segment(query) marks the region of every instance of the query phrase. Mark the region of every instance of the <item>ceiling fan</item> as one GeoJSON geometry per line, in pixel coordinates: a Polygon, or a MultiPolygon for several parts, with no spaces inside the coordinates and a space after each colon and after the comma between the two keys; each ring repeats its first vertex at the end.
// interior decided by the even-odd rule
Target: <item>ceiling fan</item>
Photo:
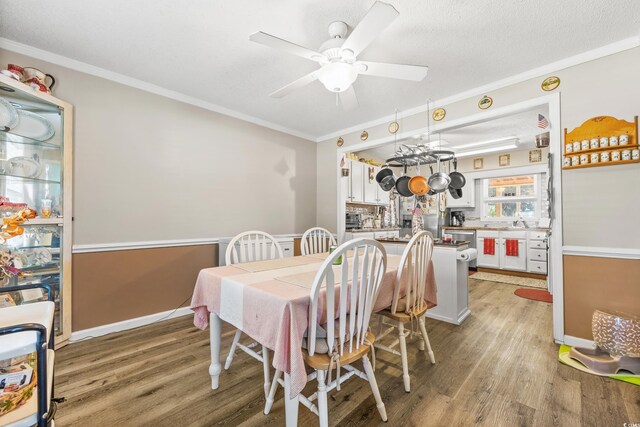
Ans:
{"type": "Polygon", "coordinates": [[[308,74],[269,95],[278,98],[283,97],[296,90],[318,80],[330,91],[337,94],[344,109],[349,110],[357,108],[359,104],[352,84],[360,74],[415,81],[421,81],[426,77],[428,68],[424,66],[393,64],[365,61],[358,61],[357,56],[387,27],[398,17],[399,13],[392,5],[378,1],[370,9],[364,18],[353,30],[349,36],[345,39],[348,29],[347,24],[341,21],[332,22],[328,28],[330,39],[324,42],[317,51],[298,45],[263,32],[256,32],[250,36],[250,40],[267,46],[284,50],[292,54],[317,62],[320,68],[308,74]]]}

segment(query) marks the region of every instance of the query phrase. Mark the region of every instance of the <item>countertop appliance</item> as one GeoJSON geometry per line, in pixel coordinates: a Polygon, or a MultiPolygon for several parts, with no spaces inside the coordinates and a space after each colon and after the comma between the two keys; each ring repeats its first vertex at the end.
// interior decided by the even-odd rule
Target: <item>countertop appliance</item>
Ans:
{"type": "MultiPolygon", "coordinates": [[[[469,241],[469,248],[473,248],[477,249],[476,238],[476,230],[457,230],[447,229],[446,232],[447,234],[451,234],[453,241],[469,241]]],[[[469,268],[477,268],[477,261],[478,260],[474,259],[469,262],[469,268]]]]}
{"type": "Polygon", "coordinates": [[[448,225],[455,226],[463,226],[465,221],[465,215],[464,211],[455,211],[451,210],[453,211],[449,211],[450,216],[448,225]]]}
{"type": "Polygon", "coordinates": [[[346,213],[345,222],[345,226],[346,230],[350,230],[363,228],[362,227],[362,214],[356,213],[346,213]]]}

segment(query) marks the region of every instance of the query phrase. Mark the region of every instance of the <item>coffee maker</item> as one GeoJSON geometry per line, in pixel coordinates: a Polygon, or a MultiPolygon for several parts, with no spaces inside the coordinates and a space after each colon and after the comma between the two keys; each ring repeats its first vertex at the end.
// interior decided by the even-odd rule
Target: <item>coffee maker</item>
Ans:
{"type": "Polygon", "coordinates": [[[453,226],[463,226],[465,221],[465,216],[464,211],[450,211],[450,225],[453,226]]]}

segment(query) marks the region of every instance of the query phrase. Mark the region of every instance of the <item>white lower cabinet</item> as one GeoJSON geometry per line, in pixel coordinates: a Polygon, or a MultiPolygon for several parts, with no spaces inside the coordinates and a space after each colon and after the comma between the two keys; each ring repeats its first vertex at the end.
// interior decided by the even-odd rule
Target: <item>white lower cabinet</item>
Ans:
{"type": "Polygon", "coordinates": [[[478,249],[477,266],[480,267],[493,268],[497,269],[501,268],[500,263],[500,253],[499,248],[500,246],[499,231],[487,231],[477,230],[477,251],[478,249]],[[485,238],[488,242],[489,239],[493,239],[493,243],[487,243],[487,248],[493,248],[493,254],[485,253],[485,238]]]}
{"type": "Polygon", "coordinates": [[[533,273],[544,274],[548,273],[547,239],[547,232],[533,231],[528,233],[528,248],[527,271],[533,273]]]}
{"type": "Polygon", "coordinates": [[[485,231],[479,230],[477,233],[477,240],[478,256],[477,265],[481,267],[519,271],[527,271],[527,245],[526,232],[522,231],[508,231],[504,232],[496,231],[485,231]],[[507,255],[507,240],[516,240],[518,243],[518,248],[517,255],[507,255]],[[484,254],[485,239],[493,239],[493,254],[484,254]]]}

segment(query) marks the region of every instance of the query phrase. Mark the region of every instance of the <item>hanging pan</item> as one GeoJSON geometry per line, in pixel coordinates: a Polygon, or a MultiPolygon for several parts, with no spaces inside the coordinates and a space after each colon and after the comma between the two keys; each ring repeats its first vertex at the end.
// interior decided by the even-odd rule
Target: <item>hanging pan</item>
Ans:
{"type": "Polygon", "coordinates": [[[430,176],[428,180],[428,185],[438,193],[446,190],[449,185],[451,180],[448,174],[440,170],[440,159],[438,155],[437,163],[438,167],[438,171],[430,176]]]}
{"type": "Polygon", "coordinates": [[[406,197],[412,197],[413,195],[409,188],[409,182],[411,178],[407,174],[407,168],[405,165],[404,170],[404,175],[397,179],[395,185],[397,191],[401,196],[406,197]]]}
{"type": "Polygon", "coordinates": [[[396,180],[392,170],[386,164],[385,167],[379,171],[376,175],[376,180],[383,191],[390,191],[396,185],[396,180]]]}
{"type": "Polygon", "coordinates": [[[463,174],[457,171],[457,160],[455,157],[453,160],[454,168],[454,172],[451,172],[449,176],[451,180],[450,184],[449,185],[450,188],[458,189],[462,189],[465,185],[466,183],[466,179],[463,174]]]}
{"type": "Polygon", "coordinates": [[[426,178],[420,174],[419,164],[418,163],[417,175],[411,178],[408,185],[410,190],[414,195],[419,196],[423,196],[427,194],[430,190],[428,183],[426,178]]]}

